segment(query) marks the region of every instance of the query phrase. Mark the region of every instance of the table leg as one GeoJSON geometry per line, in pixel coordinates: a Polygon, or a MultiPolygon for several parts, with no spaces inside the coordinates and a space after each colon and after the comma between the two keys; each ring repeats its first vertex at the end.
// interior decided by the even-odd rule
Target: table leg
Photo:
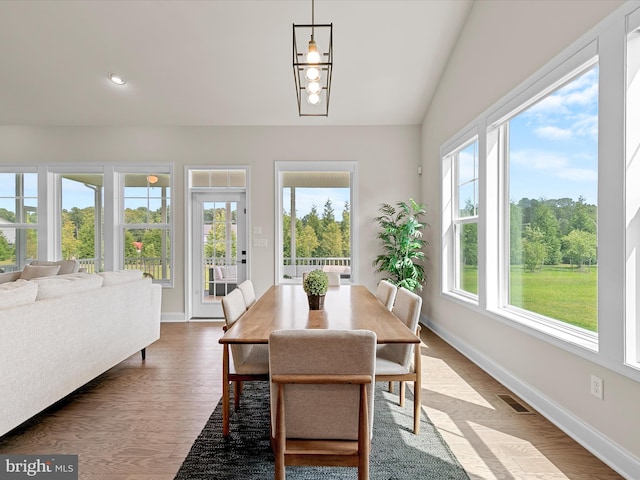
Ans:
{"type": "Polygon", "coordinates": [[[222,400],[223,433],[224,437],[228,436],[229,432],[230,401],[229,371],[229,348],[228,344],[223,344],[223,377],[222,400]]]}
{"type": "Polygon", "coordinates": [[[416,376],[416,380],[414,390],[414,434],[419,434],[421,413],[421,343],[419,343],[414,346],[414,367],[416,376]]]}

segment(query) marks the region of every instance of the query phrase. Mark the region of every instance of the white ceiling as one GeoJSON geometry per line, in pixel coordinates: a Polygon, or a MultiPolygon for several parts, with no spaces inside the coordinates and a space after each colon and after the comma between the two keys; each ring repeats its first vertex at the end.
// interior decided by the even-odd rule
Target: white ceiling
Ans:
{"type": "Polygon", "coordinates": [[[302,118],[298,116],[292,66],[292,23],[311,23],[311,0],[267,0],[129,1],[0,0],[0,125],[117,125],[132,126],[309,125],[420,125],[442,72],[472,4],[472,0],[316,0],[315,22],[334,24],[334,63],[329,118],[302,118]],[[121,73],[128,81],[122,88],[111,84],[106,77],[109,72],[121,73]]]}

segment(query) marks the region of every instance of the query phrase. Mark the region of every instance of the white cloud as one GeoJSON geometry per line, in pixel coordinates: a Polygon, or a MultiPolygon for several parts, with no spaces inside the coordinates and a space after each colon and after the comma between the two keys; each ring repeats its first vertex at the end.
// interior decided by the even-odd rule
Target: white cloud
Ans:
{"type": "Polygon", "coordinates": [[[583,136],[589,136],[597,139],[598,131],[598,116],[596,115],[582,114],[577,116],[572,126],[572,130],[578,135],[583,136]]]}
{"type": "Polygon", "coordinates": [[[597,170],[593,169],[577,167],[573,166],[570,158],[555,153],[531,150],[525,151],[516,151],[511,153],[510,158],[511,162],[516,164],[523,168],[538,171],[544,171],[547,175],[566,180],[578,182],[592,182],[597,181],[597,170]]]}
{"type": "Polygon", "coordinates": [[[538,117],[566,115],[570,113],[572,108],[595,105],[597,105],[598,93],[598,77],[594,69],[586,74],[575,79],[571,82],[550,95],[545,97],[537,103],[528,109],[525,113],[538,117]]]}
{"type": "Polygon", "coordinates": [[[475,164],[476,160],[473,154],[466,150],[459,152],[458,170],[458,176],[460,181],[467,181],[475,178],[478,176],[478,172],[475,170],[476,166],[475,164]]]}
{"type": "Polygon", "coordinates": [[[569,139],[573,137],[573,133],[571,129],[565,129],[549,125],[536,128],[533,133],[542,138],[552,140],[564,140],[569,139]]]}

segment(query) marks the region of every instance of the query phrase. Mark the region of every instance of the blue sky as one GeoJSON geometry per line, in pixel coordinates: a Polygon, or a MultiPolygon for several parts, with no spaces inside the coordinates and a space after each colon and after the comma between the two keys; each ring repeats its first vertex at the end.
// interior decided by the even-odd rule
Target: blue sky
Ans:
{"type": "MultiPolygon", "coordinates": [[[[510,199],[517,203],[521,198],[540,199],[550,199],[571,198],[575,200],[582,196],[590,204],[597,205],[598,125],[598,67],[594,68],[514,117],[509,121],[510,199]]],[[[459,175],[461,208],[465,206],[465,200],[473,195],[474,183],[467,183],[478,177],[477,158],[472,144],[459,152],[459,175]]]]}
{"type": "Polygon", "coordinates": [[[63,187],[62,204],[62,208],[69,211],[74,207],[82,208],[94,206],[94,192],[83,184],[75,181],[68,180],[63,178],[62,181],[63,187]]]}
{"type": "Polygon", "coordinates": [[[510,120],[510,199],[516,202],[522,198],[547,199],[568,197],[576,200],[581,196],[586,198],[587,203],[597,205],[598,91],[598,68],[595,67],[510,120]]]}
{"type": "MultiPolygon", "coordinates": [[[[331,198],[335,219],[339,221],[342,219],[342,213],[344,209],[345,202],[350,202],[349,197],[349,188],[296,188],[296,214],[297,218],[301,218],[311,211],[312,206],[315,205],[319,217],[322,217],[326,200],[331,198]]],[[[286,187],[283,191],[283,208],[287,213],[290,209],[290,190],[286,187]]]]}

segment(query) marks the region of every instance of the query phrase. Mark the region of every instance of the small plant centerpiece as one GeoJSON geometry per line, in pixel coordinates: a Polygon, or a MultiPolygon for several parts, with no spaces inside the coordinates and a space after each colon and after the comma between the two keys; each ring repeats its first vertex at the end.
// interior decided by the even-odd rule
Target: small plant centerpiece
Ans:
{"type": "Polygon", "coordinates": [[[308,296],[309,306],[310,310],[320,310],[323,308],[324,298],[328,288],[328,276],[323,270],[316,269],[309,272],[303,280],[303,289],[308,296]]]}
{"type": "Polygon", "coordinates": [[[373,220],[382,228],[376,237],[382,241],[382,253],[376,257],[373,263],[376,273],[382,272],[387,273],[389,281],[399,287],[403,287],[413,292],[420,291],[426,280],[423,263],[427,259],[423,250],[428,244],[422,237],[422,231],[428,225],[421,219],[426,213],[426,206],[410,199],[408,203],[398,201],[395,207],[384,203],[378,211],[382,214],[373,220]]]}

